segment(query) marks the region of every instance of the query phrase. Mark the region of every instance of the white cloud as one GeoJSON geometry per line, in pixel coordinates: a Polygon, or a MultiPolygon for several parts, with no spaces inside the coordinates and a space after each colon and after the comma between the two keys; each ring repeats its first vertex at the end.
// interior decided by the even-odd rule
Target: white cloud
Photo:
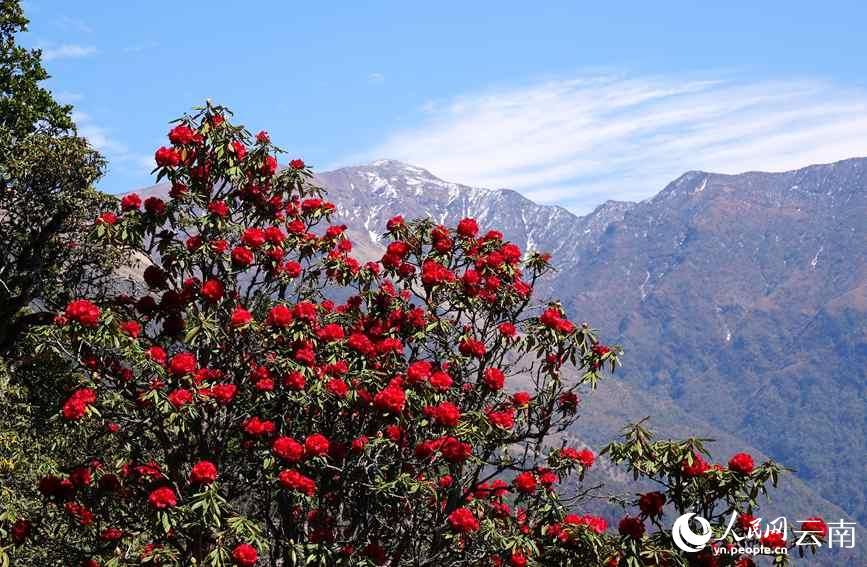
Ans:
{"type": "Polygon", "coordinates": [[[76,125],[79,135],[87,139],[88,143],[107,158],[110,168],[122,169],[134,175],[148,175],[154,166],[154,159],[152,155],[145,155],[133,152],[127,145],[113,137],[109,129],[105,128],[94,122],[93,118],[86,113],[79,111],[74,111],[72,117],[76,125]]]}
{"type": "Polygon", "coordinates": [[[384,75],[380,73],[375,72],[369,74],[367,78],[368,82],[372,84],[378,84],[383,83],[385,79],[384,75]]]}
{"type": "Polygon", "coordinates": [[[416,126],[387,135],[384,142],[352,160],[388,157],[423,166],[445,179],[486,187],[510,187],[542,202],[556,202],[583,213],[607,199],[637,200],[654,195],[669,181],[691,168],[732,174],[748,170],[783,170],[867,154],[867,92],[817,80],[684,79],[613,75],[589,75],[459,96],[450,100],[426,102],[416,126]]]}
{"type": "Polygon", "coordinates": [[[60,59],[80,58],[89,56],[97,53],[97,49],[92,46],[87,46],[75,44],[63,44],[55,46],[42,48],[42,60],[49,61],[60,59]]]}

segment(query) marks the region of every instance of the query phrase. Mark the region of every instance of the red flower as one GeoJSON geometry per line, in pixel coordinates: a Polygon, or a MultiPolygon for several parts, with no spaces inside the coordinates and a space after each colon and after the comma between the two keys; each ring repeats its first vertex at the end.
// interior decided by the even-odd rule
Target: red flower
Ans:
{"type": "Polygon", "coordinates": [[[315,481],[295,470],[288,469],[280,472],[278,476],[279,481],[285,488],[312,496],[316,491],[316,486],[315,481]]]}
{"type": "Polygon", "coordinates": [[[423,382],[429,378],[433,368],[431,363],[427,361],[416,361],[407,366],[406,376],[409,383],[418,383],[423,382]]]}
{"type": "Polygon", "coordinates": [[[166,352],[162,347],[156,346],[152,346],[145,353],[148,358],[156,363],[160,365],[165,365],[167,360],[167,356],[166,352]]]}
{"type": "Polygon", "coordinates": [[[592,467],[595,461],[595,456],[593,452],[589,449],[584,449],[577,451],[575,458],[583,467],[588,468],[592,467]]]}
{"type": "Polygon", "coordinates": [[[171,143],[177,145],[186,145],[195,141],[198,137],[194,131],[189,126],[182,124],[180,124],[169,131],[168,136],[171,143]]]}
{"type": "Polygon", "coordinates": [[[247,153],[247,149],[245,145],[241,142],[236,140],[231,143],[232,150],[234,151],[237,160],[243,160],[247,153]]]}
{"type": "Polygon", "coordinates": [[[362,435],[352,441],[351,448],[354,453],[358,454],[362,453],[369,442],[369,438],[362,435]]]}
{"type": "Polygon", "coordinates": [[[344,330],[340,325],[333,323],[324,326],[317,331],[317,337],[324,342],[332,342],[340,340],[344,338],[344,330]]]}
{"type": "Polygon", "coordinates": [[[209,394],[217,403],[224,406],[229,404],[234,398],[237,392],[237,386],[233,384],[217,384],[211,388],[209,394]]]}
{"type": "Polygon", "coordinates": [[[710,470],[710,466],[699,454],[693,454],[692,463],[689,463],[688,460],[684,460],[681,465],[682,473],[686,476],[690,477],[699,476],[710,470]]]}
{"type": "Polygon", "coordinates": [[[211,484],[217,479],[218,471],[215,464],[206,460],[201,460],[192,467],[190,475],[190,482],[193,484],[202,485],[211,484]]]}
{"type": "Polygon", "coordinates": [[[640,518],[626,516],[619,522],[618,529],[621,535],[624,535],[636,540],[640,540],[643,536],[645,532],[645,527],[640,518]]]}
{"type": "Polygon", "coordinates": [[[240,306],[236,306],[233,311],[231,315],[231,324],[233,328],[238,328],[243,327],[249,324],[252,320],[252,314],[247,310],[240,306]]]}
{"type": "Polygon", "coordinates": [[[180,162],[180,155],[174,148],[160,147],[155,153],[155,161],[159,167],[170,167],[177,166],[180,162]]]}
{"type": "Polygon", "coordinates": [[[570,514],[563,518],[563,523],[571,525],[586,526],[593,531],[600,534],[604,533],[607,529],[608,525],[605,519],[598,516],[588,515],[579,516],[570,514]]]}
{"type": "Polygon", "coordinates": [[[462,442],[453,437],[446,437],[443,441],[440,447],[440,452],[447,461],[454,463],[460,463],[466,461],[472,453],[472,447],[470,444],[462,442]]]}
{"type": "Polygon", "coordinates": [[[150,492],[148,496],[148,500],[152,507],[159,510],[171,508],[177,505],[177,497],[173,489],[169,487],[164,486],[155,489],[150,492]]]}
{"type": "Polygon", "coordinates": [[[141,326],[138,322],[134,321],[125,321],[120,324],[120,330],[125,334],[133,338],[138,338],[142,330],[141,326]]]}
{"type": "Polygon", "coordinates": [[[532,472],[526,471],[516,476],[513,481],[515,488],[520,492],[524,494],[531,494],[535,492],[538,486],[538,484],[535,476],[532,472]]]}
{"type": "Polygon", "coordinates": [[[169,393],[167,396],[168,401],[175,407],[181,407],[192,402],[193,398],[193,392],[184,388],[178,388],[169,393]]]}
{"type": "Polygon", "coordinates": [[[97,224],[109,225],[115,225],[118,219],[117,215],[111,212],[102,212],[97,219],[97,224]]]}
{"type": "Polygon", "coordinates": [[[328,392],[335,396],[339,398],[343,398],[347,395],[348,391],[348,385],[343,379],[334,378],[329,380],[326,384],[326,388],[328,392]]]}
{"type": "Polygon", "coordinates": [[[31,523],[25,519],[19,519],[13,523],[10,528],[10,536],[14,544],[20,544],[24,542],[30,534],[32,527],[31,523]]]}
{"type": "Polygon", "coordinates": [[[94,520],[94,516],[91,510],[85,506],[77,502],[67,502],[64,506],[66,512],[82,526],[88,526],[92,524],[94,520]]]}
{"type": "Polygon", "coordinates": [[[487,411],[486,416],[491,424],[506,430],[510,430],[514,427],[515,421],[515,412],[514,408],[507,408],[501,411],[487,411]]]}
{"type": "Polygon", "coordinates": [[[71,301],[67,306],[65,310],[65,316],[70,320],[75,321],[84,327],[97,327],[101,312],[99,308],[93,303],[87,300],[80,299],[71,301]]]}
{"type": "Polygon", "coordinates": [[[167,273],[156,265],[150,265],[144,270],[143,277],[149,288],[154,289],[165,289],[167,286],[167,273]]]}
{"type": "Polygon", "coordinates": [[[291,390],[303,390],[306,384],[306,381],[304,377],[301,373],[296,371],[291,373],[287,375],[283,378],[283,383],[285,387],[291,390]]]}
{"type": "Polygon", "coordinates": [[[299,170],[304,169],[305,165],[305,162],[301,159],[293,159],[290,163],[290,167],[294,170],[299,170]]]}
{"type": "Polygon", "coordinates": [[[224,295],[224,286],[218,279],[207,279],[202,285],[200,293],[204,299],[210,302],[215,303],[222,299],[224,295]]]}
{"type": "Polygon", "coordinates": [[[483,381],[486,387],[493,391],[497,391],[503,388],[505,380],[505,375],[501,369],[492,367],[485,370],[483,377],[483,381]]]}
{"type": "Polygon", "coordinates": [[[436,390],[441,391],[446,391],[451,388],[453,381],[451,377],[448,373],[441,371],[436,371],[431,376],[429,380],[430,385],[436,390]]]}
{"type": "Polygon", "coordinates": [[[194,372],[197,366],[197,360],[194,354],[187,352],[182,352],[172,357],[169,362],[169,370],[172,374],[180,376],[190,374],[194,372]]]}
{"type": "Polygon", "coordinates": [[[429,408],[429,413],[436,423],[445,427],[453,427],[457,426],[461,416],[460,410],[456,405],[450,402],[442,402],[439,405],[429,408]]]}
{"type": "Polygon", "coordinates": [[[233,264],[239,267],[245,268],[251,265],[254,260],[254,253],[249,249],[242,246],[237,246],[232,251],[231,257],[233,264]]]}
{"type": "Polygon", "coordinates": [[[517,327],[511,323],[506,322],[502,323],[498,326],[500,332],[504,337],[511,338],[515,337],[517,333],[517,327]]]}
{"type": "Polygon", "coordinates": [[[145,201],[145,211],[157,217],[160,217],[166,214],[166,202],[158,197],[148,197],[145,201]]]}
{"type": "Polygon", "coordinates": [[[280,436],[272,443],[272,452],[280,458],[288,462],[292,463],[300,461],[305,456],[305,447],[294,439],[284,436],[280,436]]]}
{"type": "Polygon", "coordinates": [[[270,142],[270,137],[268,132],[263,130],[259,132],[258,132],[256,136],[256,141],[259,143],[264,144],[270,142]]]}
{"type": "Polygon", "coordinates": [[[321,434],[314,434],[307,437],[305,441],[305,448],[308,455],[315,456],[321,456],[328,453],[330,446],[328,438],[321,434]]]}
{"type": "Polygon", "coordinates": [[[82,418],[88,409],[97,400],[95,390],[88,388],[82,388],[73,392],[71,396],[64,403],[62,409],[62,415],[66,420],[74,421],[82,418]]]}
{"type": "Polygon", "coordinates": [[[482,358],[486,352],[486,348],[484,343],[476,339],[466,338],[459,342],[459,352],[465,356],[472,356],[478,358],[482,358]]]}
{"type": "Polygon", "coordinates": [[[142,201],[140,197],[135,193],[130,193],[121,198],[121,207],[123,211],[137,210],[140,208],[142,201]]]}
{"type": "Polygon", "coordinates": [[[121,529],[112,527],[110,527],[103,530],[100,534],[100,540],[108,542],[118,541],[123,538],[124,533],[121,529]]]}
{"type": "Polygon", "coordinates": [[[245,543],[241,543],[234,548],[232,552],[232,557],[235,564],[244,567],[253,567],[258,560],[258,554],[256,548],[249,544],[245,543]]]}
{"type": "Polygon", "coordinates": [[[401,227],[405,226],[405,222],[403,217],[399,215],[391,218],[387,221],[386,226],[388,231],[392,232],[401,227]]]}
{"type": "Polygon", "coordinates": [[[453,530],[459,533],[470,533],[478,531],[479,527],[479,522],[469,509],[461,507],[453,511],[448,517],[449,524],[453,530]]]}
{"type": "Polygon", "coordinates": [[[638,505],[643,515],[649,517],[657,517],[662,513],[665,502],[665,496],[659,492],[649,492],[640,496],[638,505]]]}
{"type": "Polygon", "coordinates": [[[728,465],[730,470],[741,474],[748,475],[753,471],[755,467],[753,459],[748,453],[736,453],[729,461],[728,465]]]}
{"type": "Polygon", "coordinates": [[[406,399],[405,392],[398,386],[389,385],[375,395],[374,400],[374,405],[379,409],[397,414],[402,413],[406,399]]]}
{"type": "Polygon", "coordinates": [[[208,211],[212,214],[223,219],[229,215],[229,208],[227,204],[223,201],[214,201],[208,204],[208,211]]]}
{"type": "Polygon", "coordinates": [[[266,241],[266,236],[265,231],[257,227],[253,227],[245,230],[242,236],[242,242],[249,247],[255,249],[263,245],[266,241]]]}
{"type": "Polygon", "coordinates": [[[458,235],[468,238],[472,238],[476,236],[479,232],[479,228],[477,223],[474,219],[470,218],[465,218],[458,222],[457,229],[458,235]]]}
{"type": "Polygon", "coordinates": [[[244,431],[249,435],[255,437],[263,437],[268,436],[274,433],[276,429],[274,422],[269,420],[263,420],[256,416],[255,416],[248,419],[244,424],[244,431]]]}
{"type": "Polygon", "coordinates": [[[528,406],[531,400],[531,396],[528,392],[521,391],[515,392],[512,396],[512,402],[516,408],[524,408],[528,406]]]}
{"type": "Polygon", "coordinates": [[[554,308],[547,308],[538,319],[545,326],[565,334],[571,333],[575,329],[575,325],[563,317],[560,311],[554,308]]]}
{"type": "Polygon", "coordinates": [[[262,174],[266,176],[271,176],[276,172],[277,168],[277,161],[275,157],[268,155],[263,163],[261,169],[262,174]]]}
{"type": "Polygon", "coordinates": [[[574,413],[577,409],[578,404],[580,400],[577,394],[573,392],[564,392],[559,396],[558,403],[559,407],[563,412],[574,413]]]}
{"type": "Polygon", "coordinates": [[[289,326],[293,319],[292,311],[287,306],[282,304],[278,304],[271,308],[267,316],[266,322],[273,327],[284,328],[289,326]]]}

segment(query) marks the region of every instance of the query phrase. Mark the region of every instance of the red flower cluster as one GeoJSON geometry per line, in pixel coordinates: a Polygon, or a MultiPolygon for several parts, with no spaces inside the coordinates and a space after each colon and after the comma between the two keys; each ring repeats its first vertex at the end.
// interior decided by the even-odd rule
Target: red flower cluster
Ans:
{"type": "Polygon", "coordinates": [[[82,388],[73,392],[71,396],[64,402],[62,409],[62,414],[64,419],[72,421],[81,419],[86,413],[88,408],[96,402],[97,398],[95,390],[88,388],[82,388]]]}
{"type": "Polygon", "coordinates": [[[87,300],[80,299],[69,302],[65,310],[65,314],[68,319],[76,322],[85,327],[97,327],[101,312],[99,308],[93,303],[87,300]]]}
{"type": "Polygon", "coordinates": [[[156,509],[161,510],[175,507],[177,504],[177,497],[175,492],[172,488],[165,486],[159,487],[151,491],[148,496],[148,502],[156,509]]]}
{"type": "Polygon", "coordinates": [[[755,466],[753,459],[748,453],[736,453],[729,461],[728,465],[730,470],[741,474],[748,475],[754,470],[755,466]]]}
{"type": "Polygon", "coordinates": [[[461,533],[471,533],[479,530],[480,525],[478,520],[469,509],[461,507],[454,510],[448,517],[449,523],[454,531],[461,533]]]}
{"type": "Polygon", "coordinates": [[[560,310],[553,308],[548,308],[543,312],[539,318],[541,324],[558,332],[566,334],[573,332],[575,328],[575,325],[564,317],[560,310]]]}
{"type": "Polygon", "coordinates": [[[190,475],[190,482],[193,484],[204,485],[213,483],[217,479],[218,473],[216,465],[210,461],[202,460],[195,464],[192,468],[190,475]]]}

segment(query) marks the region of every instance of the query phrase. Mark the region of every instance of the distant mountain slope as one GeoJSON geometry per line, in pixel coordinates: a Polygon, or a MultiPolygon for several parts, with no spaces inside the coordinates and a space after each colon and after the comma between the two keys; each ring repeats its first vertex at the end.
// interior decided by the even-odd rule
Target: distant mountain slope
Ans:
{"type": "Polygon", "coordinates": [[[689,172],[669,185],[658,196],[635,206],[593,240],[594,255],[584,255],[552,283],[552,289],[568,297],[570,310],[613,334],[626,346],[630,383],[674,401],[681,408],[757,446],[798,471],[799,476],[830,500],[838,503],[863,522],[865,518],[867,411],[865,372],[867,365],[867,160],[856,159],[779,174],[749,173],[734,176],[689,172]]]}
{"type": "MultiPolygon", "coordinates": [[[[552,252],[559,272],[542,286],[542,293],[564,299],[574,319],[589,320],[610,341],[625,345],[625,371],[601,395],[589,397],[575,435],[596,443],[611,437],[624,422],[655,414],[662,433],[692,432],[722,439],[716,450],[720,458],[739,447],[771,456],[796,469],[807,485],[795,481],[777,504],[795,515],[817,509],[837,520],[842,511],[810,493],[812,489],[862,522],[866,521],[865,370],[867,366],[867,216],[867,159],[856,159],[789,172],[726,175],[689,171],[652,198],[640,203],[607,202],[581,218],[560,207],[539,205],[513,191],[480,189],[443,181],[424,169],[388,160],[318,174],[339,209],[339,220],[349,225],[358,255],[371,259],[382,253],[379,239],[388,218],[400,213],[407,217],[428,216],[452,225],[465,216],[476,217],[483,227],[497,228],[523,248],[552,252]]],[[[166,188],[158,186],[145,192],[162,193],[166,188]]]]}

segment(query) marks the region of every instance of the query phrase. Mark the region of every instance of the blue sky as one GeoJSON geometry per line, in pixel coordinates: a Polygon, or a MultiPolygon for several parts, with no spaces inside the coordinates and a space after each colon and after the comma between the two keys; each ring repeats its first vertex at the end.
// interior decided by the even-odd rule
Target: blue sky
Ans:
{"type": "Polygon", "coordinates": [[[606,199],[641,199],[653,195],[668,181],[690,168],[732,172],[754,169],[779,170],[867,154],[867,43],[863,30],[867,9],[864,2],[635,2],[631,3],[527,2],[311,2],[89,1],[29,0],[24,3],[32,28],[23,41],[44,50],[52,91],[75,106],[79,128],[111,161],[100,187],[114,193],[149,185],[153,150],[164,142],[167,122],[207,98],[230,106],[239,120],[253,130],[268,129],[276,143],[320,169],[391,157],[423,166],[445,179],[481,186],[514,188],[539,201],[559,203],[583,213],[606,199]]]}

